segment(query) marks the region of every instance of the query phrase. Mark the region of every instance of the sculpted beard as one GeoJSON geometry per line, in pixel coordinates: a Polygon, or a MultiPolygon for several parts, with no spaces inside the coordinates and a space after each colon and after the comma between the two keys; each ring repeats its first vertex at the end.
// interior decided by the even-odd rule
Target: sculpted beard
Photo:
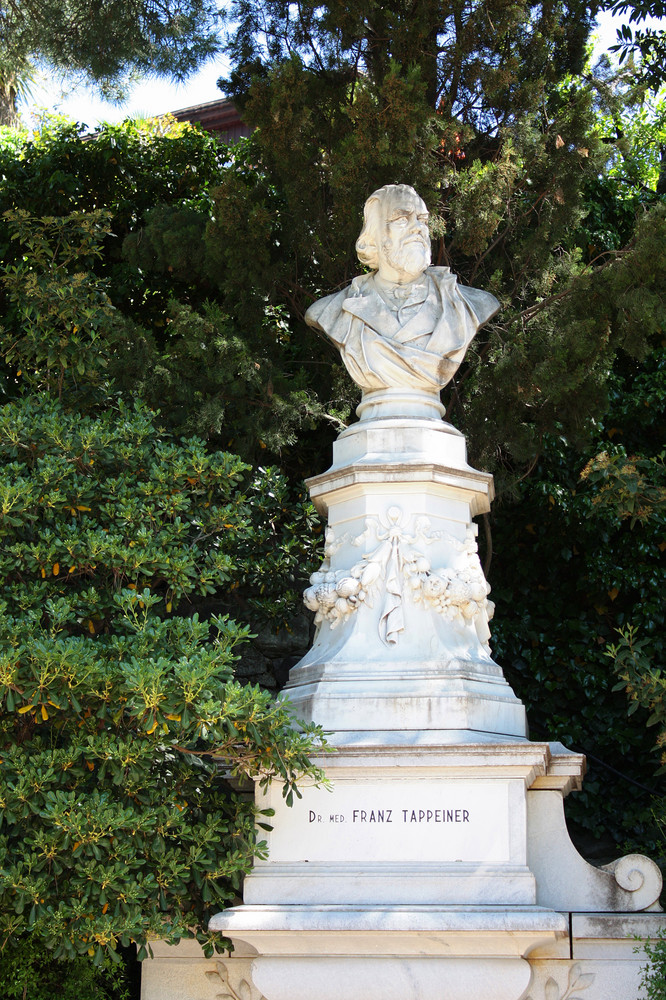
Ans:
{"type": "Polygon", "coordinates": [[[416,236],[402,241],[396,247],[391,239],[387,239],[382,245],[382,252],[389,265],[397,271],[404,271],[410,274],[422,273],[431,263],[431,250],[429,241],[425,241],[420,237],[416,236]]]}

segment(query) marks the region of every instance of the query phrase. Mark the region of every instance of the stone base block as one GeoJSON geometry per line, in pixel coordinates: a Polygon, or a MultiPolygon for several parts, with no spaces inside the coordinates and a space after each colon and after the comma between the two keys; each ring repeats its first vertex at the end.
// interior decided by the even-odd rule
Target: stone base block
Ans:
{"type": "Polygon", "coordinates": [[[391,679],[346,679],[343,674],[337,681],[323,678],[286,689],[285,694],[298,718],[316,718],[326,731],[365,732],[380,725],[386,730],[400,733],[423,731],[443,731],[452,730],[493,734],[497,740],[507,737],[525,738],[528,732],[524,707],[503,679],[492,680],[469,677],[448,677],[444,685],[442,676],[412,680],[409,695],[400,681],[392,683],[391,679]]]}
{"type": "Polygon", "coordinates": [[[539,779],[559,786],[577,778],[581,763],[576,755],[555,754],[548,745],[514,742],[435,746],[342,744],[319,760],[330,780],[329,788],[301,783],[299,798],[288,808],[277,785],[257,789],[256,807],[267,812],[272,829],[264,834],[268,858],[258,857],[244,884],[245,903],[272,905],[346,904],[351,905],[484,905],[531,906],[537,902],[535,879],[527,861],[526,789],[539,779]]]}
{"type": "Polygon", "coordinates": [[[398,905],[409,904],[416,900],[427,905],[467,903],[473,905],[528,905],[536,902],[535,879],[526,866],[486,866],[457,864],[439,866],[435,869],[426,865],[375,866],[370,870],[353,866],[309,865],[305,872],[302,865],[256,868],[245,881],[244,901],[251,904],[291,904],[344,903],[352,899],[359,904],[398,905]]]}
{"type": "Polygon", "coordinates": [[[468,1000],[481,997],[496,1000],[518,1000],[530,979],[530,965],[519,959],[495,959],[313,958],[306,959],[262,958],[254,961],[252,968],[254,981],[267,1000],[368,1000],[398,998],[403,1000],[468,1000]]]}
{"type": "Polygon", "coordinates": [[[468,1000],[472,997],[487,997],[493,1000],[519,1000],[530,982],[530,967],[524,957],[536,946],[551,943],[567,934],[567,921],[562,915],[535,907],[502,908],[482,907],[451,908],[437,907],[256,907],[245,905],[215,916],[210,929],[219,929],[259,952],[252,965],[252,980],[267,1000],[431,1000],[468,1000]]]}
{"type": "Polygon", "coordinates": [[[570,937],[535,950],[530,958],[532,980],[526,995],[520,1000],[573,1000],[574,996],[582,1000],[637,1000],[643,995],[640,991],[641,969],[647,964],[641,943],[655,938],[666,931],[666,919],[662,913],[570,913],[570,937]]]}
{"type": "MultiPolygon", "coordinates": [[[[524,959],[496,946],[487,925],[495,918],[495,935],[503,927],[497,911],[486,911],[486,934],[480,934],[483,911],[456,911],[467,920],[465,939],[473,954],[463,953],[463,935],[455,927],[455,913],[440,909],[438,918],[422,907],[413,935],[401,933],[399,946],[392,932],[396,925],[390,911],[376,911],[375,918],[357,916],[357,932],[346,956],[340,938],[323,952],[315,938],[303,938],[297,975],[291,980],[294,959],[283,946],[261,960],[255,949],[238,939],[235,952],[205,959],[198,943],[187,940],[172,948],[159,941],[153,944],[154,957],[142,963],[142,1000],[297,1000],[342,1000],[346,997],[361,1000],[455,1000],[460,995],[466,1000],[605,1000],[638,1000],[642,967],[647,963],[639,942],[656,938],[666,927],[664,914],[556,913],[555,933],[535,946],[524,959]],[[386,933],[396,954],[390,956],[381,942],[386,933]],[[372,919],[381,930],[372,941],[372,919]],[[359,952],[365,943],[372,947],[365,957],[359,952]],[[467,993],[450,992],[458,987],[467,993]]],[[[507,938],[510,934],[511,910],[502,914],[507,938]]],[[[524,936],[517,947],[526,947],[524,936]]]]}

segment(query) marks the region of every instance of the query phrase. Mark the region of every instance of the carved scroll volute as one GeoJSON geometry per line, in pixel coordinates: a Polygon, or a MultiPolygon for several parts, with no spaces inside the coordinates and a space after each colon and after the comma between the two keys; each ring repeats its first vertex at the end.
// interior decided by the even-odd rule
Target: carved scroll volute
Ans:
{"type": "Polygon", "coordinates": [[[658,901],[661,893],[663,881],[661,872],[657,864],[648,857],[637,854],[629,854],[603,867],[604,870],[613,874],[619,888],[631,894],[631,900],[632,910],[639,911],[650,910],[661,910],[658,901]]]}

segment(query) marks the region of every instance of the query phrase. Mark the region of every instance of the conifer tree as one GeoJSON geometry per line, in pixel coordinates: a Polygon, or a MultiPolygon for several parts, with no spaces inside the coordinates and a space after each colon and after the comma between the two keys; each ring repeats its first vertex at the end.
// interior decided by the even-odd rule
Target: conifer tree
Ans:
{"type": "Polygon", "coordinates": [[[164,0],[158,4],[150,0],[116,0],[93,5],[85,0],[21,0],[0,0],[0,59],[12,71],[28,60],[40,61],[65,74],[78,75],[101,86],[108,96],[121,97],[123,85],[136,75],[151,74],[183,79],[207,58],[219,50],[218,5],[207,0],[164,0]]]}
{"type": "MultiPolygon", "coordinates": [[[[663,324],[666,232],[663,212],[655,200],[642,202],[622,245],[590,247],[583,237],[589,191],[608,164],[619,137],[608,131],[604,113],[636,95],[625,86],[625,97],[604,78],[583,74],[591,10],[580,4],[458,3],[445,7],[435,3],[300,4],[298,8],[272,0],[253,5],[240,0],[232,5],[237,29],[229,48],[236,67],[224,85],[256,130],[251,169],[227,173],[215,193],[216,212],[206,238],[231,314],[240,324],[257,323],[266,302],[287,312],[291,353],[314,365],[312,334],[303,327],[302,315],[312,299],[345,283],[359,269],[353,251],[363,200],[383,182],[409,182],[422,193],[431,211],[436,263],[451,266],[463,282],[491,289],[502,302],[502,312],[481,334],[444,396],[448,417],[466,430],[474,460],[493,470],[509,487],[533,468],[544,434],[556,430],[581,445],[607,404],[606,381],[619,349],[639,358],[649,351],[663,324]],[[240,246],[233,236],[238,219],[252,219],[240,246]]],[[[318,389],[339,398],[334,356],[323,346],[320,355],[329,362],[329,382],[318,372],[318,389]]]]}

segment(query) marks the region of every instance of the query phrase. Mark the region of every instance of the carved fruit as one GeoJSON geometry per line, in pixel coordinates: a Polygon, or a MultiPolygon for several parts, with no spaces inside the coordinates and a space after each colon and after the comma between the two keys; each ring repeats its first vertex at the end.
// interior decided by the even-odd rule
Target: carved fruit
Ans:
{"type": "Polygon", "coordinates": [[[334,584],[326,583],[320,585],[315,588],[316,597],[321,607],[329,609],[333,607],[337,598],[337,593],[334,584]]]}
{"type": "Polygon", "coordinates": [[[315,587],[310,587],[304,591],[303,598],[305,606],[312,611],[317,611],[319,607],[319,602],[317,598],[315,587]]]}
{"type": "Polygon", "coordinates": [[[438,576],[432,575],[426,579],[424,586],[424,590],[427,597],[432,598],[441,596],[444,592],[446,588],[446,582],[438,576]]]}
{"type": "Polygon", "coordinates": [[[350,597],[357,594],[360,589],[361,585],[359,580],[352,577],[344,577],[338,581],[336,588],[338,595],[343,598],[350,597]]]}

